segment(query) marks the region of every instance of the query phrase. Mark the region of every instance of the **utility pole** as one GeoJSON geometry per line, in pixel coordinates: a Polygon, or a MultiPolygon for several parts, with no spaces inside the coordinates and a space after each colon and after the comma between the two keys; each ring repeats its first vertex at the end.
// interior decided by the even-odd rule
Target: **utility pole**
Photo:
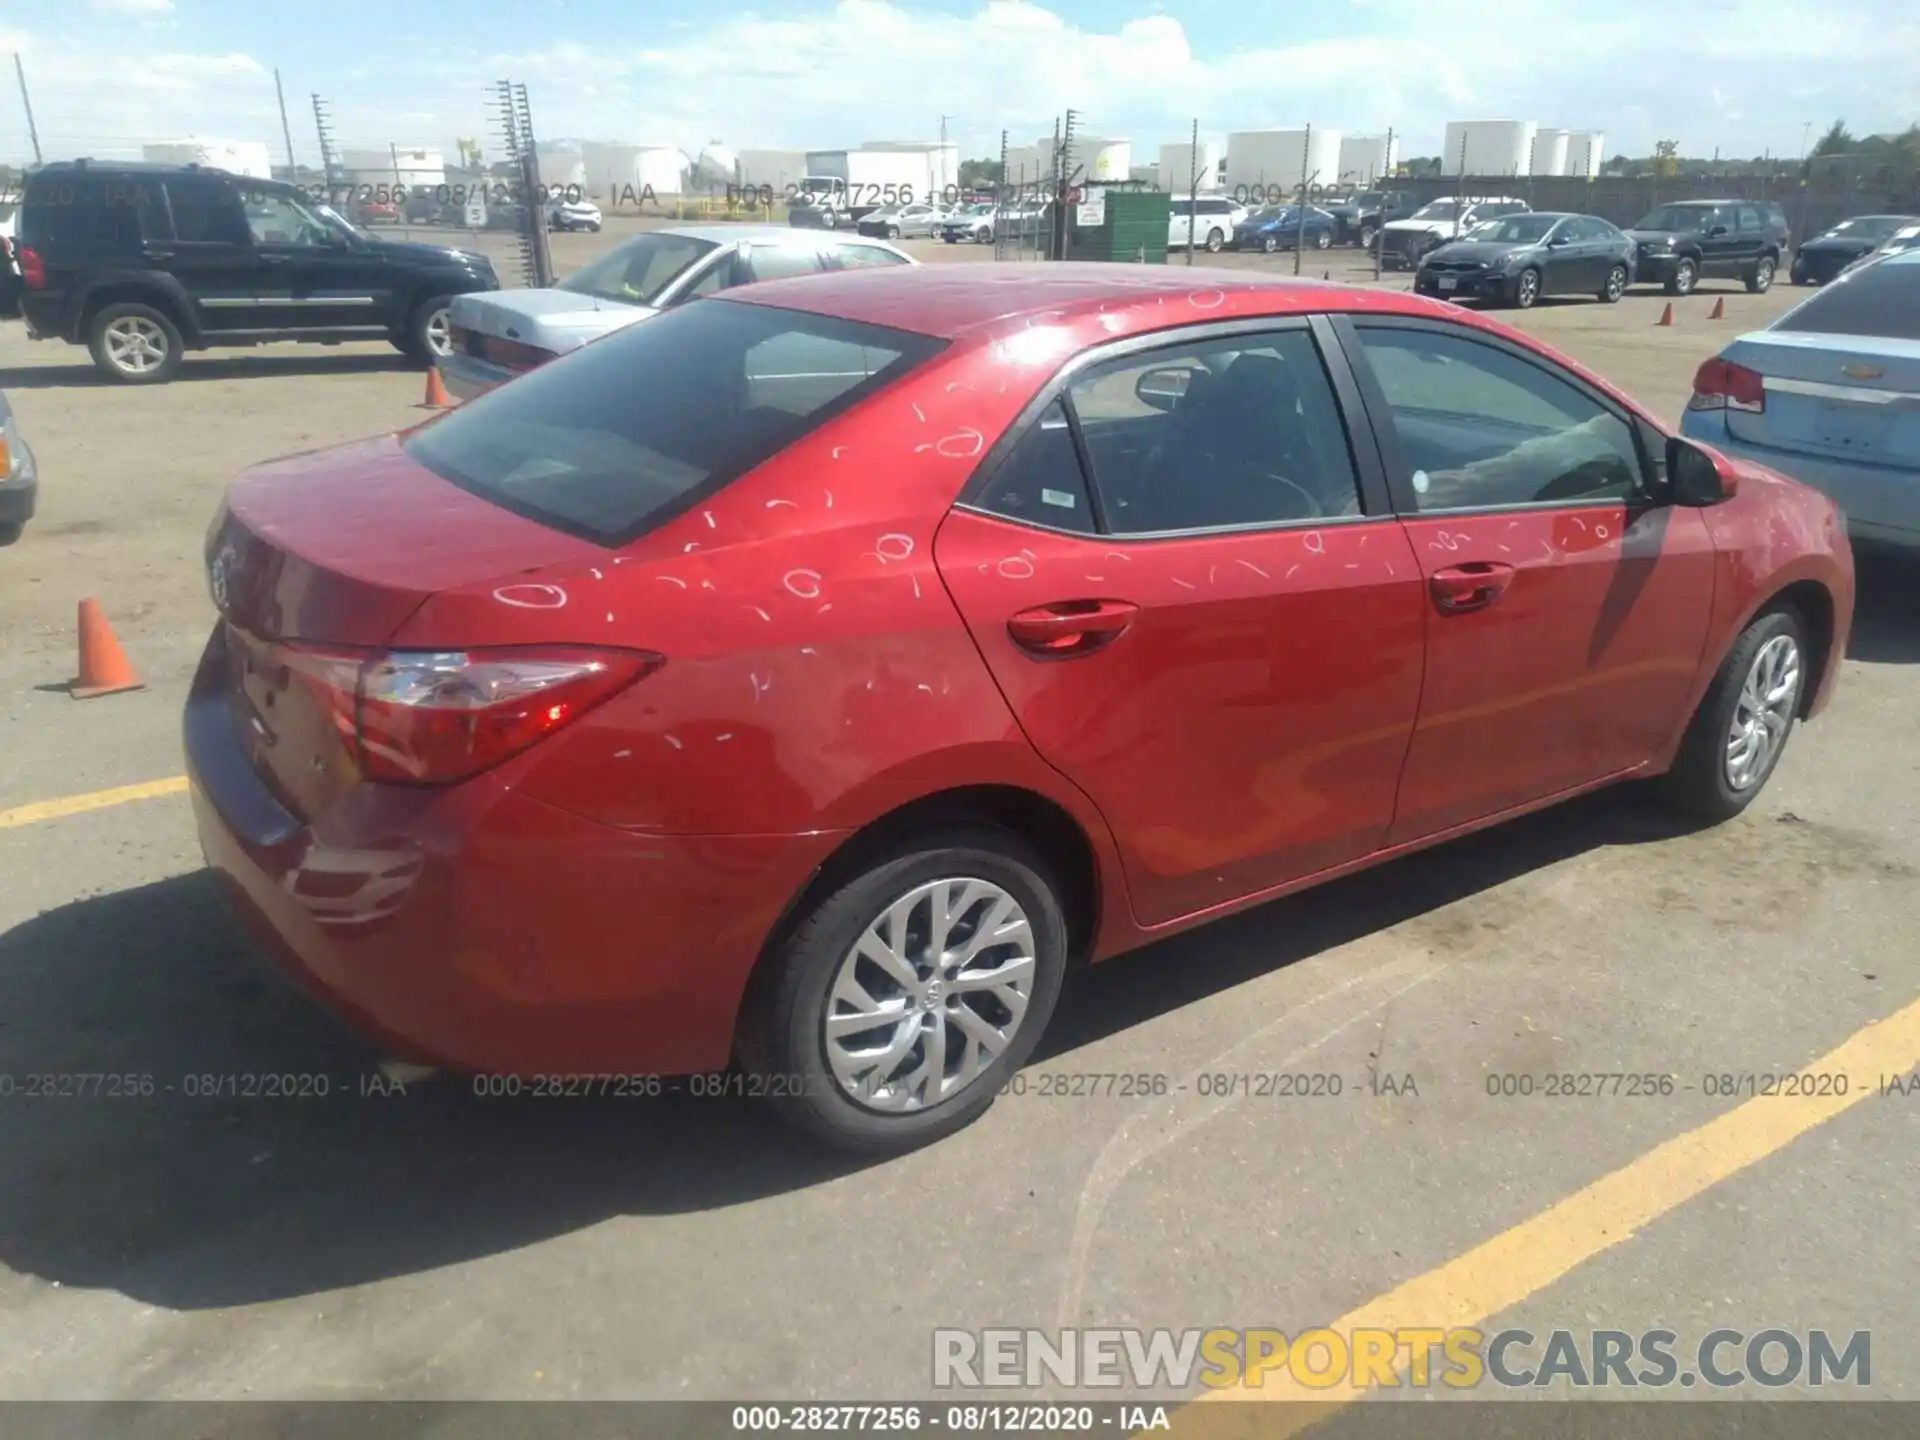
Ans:
{"type": "Polygon", "coordinates": [[[283,131],[283,137],[286,147],[289,170],[288,178],[290,182],[297,180],[297,163],[294,153],[280,73],[276,66],[274,76],[279,110],[283,131]]]}
{"type": "Polygon", "coordinates": [[[1192,123],[1190,150],[1189,217],[1188,240],[1186,254],[1186,264],[1191,267],[1197,240],[1197,185],[1199,161],[1198,142],[1198,122],[1196,116],[1192,123]]]}
{"type": "MultiPolygon", "coordinates": [[[[1385,208],[1383,203],[1381,219],[1375,228],[1374,245],[1374,277],[1377,282],[1381,278],[1383,266],[1384,228],[1386,221],[1385,208]]],[[[1390,127],[1387,133],[1384,162],[1387,179],[1396,178],[1397,168],[1395,161],[1395,131],[1390,127]]]]}
{"type": "Polygon", "coordinates": [[[337,186],[336,169],[327,114],[327,104],[316,91],[311,97],[322,160],[324,181],[330,202],[337,186]]]}
{"type": "Polygon", "coordinates": [[[1310,121],[1304,129],[1301,171],[1302,179],[1295,212],[1296,226],[1296,237],[1294,251],[1294,272],[1295,276],[1301,275],[1308,197],[1311,192],[1312,179],[1308,170],[1311,160],[1311,139],[1312,127],[1310,121]]]}
{"type": "Polygon", "coordinates": [[[19,53],[15,52],[14,57],[18,82],[34,154],[35,165],[42,164],[42,155],[35,121],[25,78],[23,64],[19,53]]]}

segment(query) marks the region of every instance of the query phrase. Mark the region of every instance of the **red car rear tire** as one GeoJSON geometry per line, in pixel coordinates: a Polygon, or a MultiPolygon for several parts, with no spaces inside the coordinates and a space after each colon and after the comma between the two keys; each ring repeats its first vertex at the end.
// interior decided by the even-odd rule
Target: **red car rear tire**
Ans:
{"type": "MultiPolygon", "coordinates": [[[[736,1050],[753,1092],[763,1094],[786,1120],[838,1149],[868,1154],[904,1152],[938,1140],[979,1118],[1028,1058],[1052,1015],[1066,968],[1068,933],[1058,886],[1046,862],[1016,834],[986,826],[947,830],[912,839],[873,858],[860,872],[811,901],[749,991],[736,1050]],[[973,923],[984,926],[1007,900],[1026,923],[1016,929],[1026,955],[995,960],[1002,967],[1030,957],[1029,982],[1015,1021],[999,1022],[1008,1042],[944,1099],[927,1090],[918,1104],[884,1094],[864,1102],[851,1087],[847,1055],[855,1050],[906,1043],[895,1071],[909,1083],[935,1052],[920,1028],[940,1031],[941,1084],[964,1073],[969,1037],[980,1032],[980,1006],[991,1006],[990,1017],[1005,1013],[979,983],[979,974],[953,958],[953,945],[934,956],[926,937],[932,908],[941,894],[978,894],[973,923]],[[881,1001],[887,1008],[871,1030],[849,1032],[829,1025],[830,1016],[845,1023],[866,1008],[847,994],[876,999],[854,981],[861,951],[878,934],[892,933],[897,950],[911,945],[888,921],[897,910],[910,917],[925,949],[921,982],[881,1001]],[[951,1018],[962,1004],[972,1011],[962,1025],[951,1018]],[[940,890],[943,880],[977,889],[940,890]]],[[[965,935],[968,912],[961,912],[952,933],[965,935]]],[[[884,989],[888,971],[867,970],[884,989]]],[[[979,953],[1005,957],[1009,952],[993,946],[979,953]]]]}

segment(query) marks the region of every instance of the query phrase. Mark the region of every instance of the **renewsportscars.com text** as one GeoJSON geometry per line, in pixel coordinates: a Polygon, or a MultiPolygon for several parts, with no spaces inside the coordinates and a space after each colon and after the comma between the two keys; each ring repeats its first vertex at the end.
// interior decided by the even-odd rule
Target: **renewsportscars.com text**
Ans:
{"type": "Polygon", "coordinates": [[[1690,1342],[1672,1330],[1486,1331],[1464,1327],[1404,1327],[1396,1329],[1305,1330],[1292,1337],[1274,1329],[1035,1329],[935,1330],[933,1337],[933,1384],[937,1389],[1118,1388],[1133,1391],[1183,1390],[1193,1383],[1215,1389],[1292,1385],[1314,1390],[1390,1388],[1533,1388],[1562,1384],[1574,1387],[1776,1389],[1797,1384],[1871,1386],[1871,1332],[1716,1329],[1690,1342]]]}

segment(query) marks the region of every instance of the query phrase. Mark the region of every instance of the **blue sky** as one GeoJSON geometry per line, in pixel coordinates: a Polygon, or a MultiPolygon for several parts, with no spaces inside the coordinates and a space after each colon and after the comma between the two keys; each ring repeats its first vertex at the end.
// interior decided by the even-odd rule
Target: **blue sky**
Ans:
{"type": "MultiPolygon", "coordinates": [[[[326,0],[73,0],[0,9],[0,49],[23,54],[46,155],[136,153],[140,140],[197,136],[262,140],[283,151],[271,71],[282,70],[299,158],[317,160],[309,94],[326,96],[342,146],[439,145],[487,133],[487,87],[504,74],[528,83],[540,134],[682,145],[821,149],[937,134],[943,113],[968,154],[988,154],[1005,126],[1019,144],[1046,132],[1064,106],[1080,108],[1089,134],[1133,140],[1138,159],[1185,135],[1196,114],[1204,134],[1306,123],[1355,135],[1396,129],[1406,154],[1435,153],[1447,119],[1501,117],[1606,132],[1609,152],[1645,153],[1669,135],[1689,154],[1798,154],[1805,132],[1843,115],[1856,131],[1897,129],[1920,117],[1920,6],[1901,0],[1609,0],[1603,5],[1510,3],[1474,9],[1483,44],[1460,45],[1461,10],[1429,0],[1318,0],[1290,5],[1243,0],[755,0],[326,0]]],[[[24,116],[11,92],[0,103],[0,161],[30,158],[24,116]]]]}

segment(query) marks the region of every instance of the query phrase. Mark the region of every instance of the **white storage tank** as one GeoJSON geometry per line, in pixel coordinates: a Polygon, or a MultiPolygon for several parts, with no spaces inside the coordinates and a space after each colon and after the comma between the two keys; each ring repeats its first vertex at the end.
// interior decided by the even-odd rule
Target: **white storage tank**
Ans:
{"type": "Polygon", "coordinates": [[[1085,167],[1080,179],[1084,182],[1091,181],[1107,183],[1122,182],[1129,178],[1132,166],[1132,148],[1129,140],[1076,139],[1074,164],[1085,167]]]}
{"type": "Polygon", "coordinates": [[[1309,182],[1316,189],[1338,184],[1342,136],[1340,131],[1316,127],[1232,133],[1227,138],[1226,188],[1236,197],[1279,196],[1309,182]]]}
{"type": "Polygon", "coordinates": [[[587,142],[581,149],[586,188],[591,196],[615,204],[638,205],[649,198],[682,194],[689,165],[688,156],[676,147],[613,143],[587,142]]]}
{"type": "Polygon", "coordinates": [[[1398,139],[1380,136],[1348,136],[1341,139],[1338,161],[1339,183],[1370,186],[1391,175],[1397,162],[1398,139]]]}
{"type": "Polygon", "coordinates": [[[1197,148],[1189,143],[1164,144],[1160,147],[1157,180],[1158,187],[1171,193],[1209,193],[1219,187],[1223,154],[1221,144],[1213,141],[1202,141],[1197,148]]]}
{"type": "Polygon", "coordinates": [[[1531,148],[1531,156],[1528,174],[1535,176],[1564,176],[1567,172],[1567,154],[1570,132],[1564,129],[1542,128],[1537,130],[1531,148]]]}
{"type": "Polygon", "coordinates": [[[794,150],[744,149],[738,152],[736,169],[737,181],[742,187],[770,188],[777,198],[787,198],[790,187],[797,187],[806,172],[806,152],[794,150]]]}
{"type": "Polygon", "coordinates": [[[550,144],[540,146],[537,151],[538,167],[541,185],[550,191],[566,191],[570,186],[585,190],[586,180],[585,165],[581,151],[573,145],[550,144]]]}
{"type": "Polygon", "coordinates": [[[189,139],[177,141],[144,144],[141,157],[148,163],[182,165],[194,164],[260,179],[272,179],[272,162],[270,148],[263,142],[208,139],[189,139]]]}
{"type": "Polygon", "coordinates": [[[1538,129],[1537,122],[1529,120],[1473,120],[1449,122],[1446,127],[1442,159],[1444,174],[1483,177],[1510,177],[1527,173],[1529,151],[1538,129]]]}
{"type": "Polygon", "coordinates": [[[1605,132],[1591,131],[1571,131],[1568,136],[1566,163],[1563,174],[1589,179],[1598,177],[1605,160],[1605,132]]]}

